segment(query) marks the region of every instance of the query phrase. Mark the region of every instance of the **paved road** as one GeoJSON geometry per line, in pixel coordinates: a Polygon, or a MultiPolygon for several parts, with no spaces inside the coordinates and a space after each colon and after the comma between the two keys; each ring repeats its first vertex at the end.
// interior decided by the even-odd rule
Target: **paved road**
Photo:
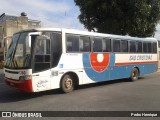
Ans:
{"type": "MultiPolygon", "coordinates": [[[[133,82],[128,82],[128,80],[122,80],[102,83],[100,84],[96,84],[81,86],[73,92],[67,94],[63,94],[58,90],[53,90],[44,92],[29,94],[31,93],[24,93],[17,90],[9,87],[4,84],[2,80],[2,76],[0,76],[0,111],[160,111],[160,72],[158,72],[144,77],[137,81],[133,82]]],[[[136,118],[115,118],[121,120],[133,120],[136,118]]],[[[75,118],[66,118],[64,119],[71,120],[75,118]]],[[[85,119],[90,119],[89,117],[85,119]]],[[[98,118],[94,118],[95,120],[98,118]]],[[[77,118],[80,119],[82,118],[77,118]]],[[[114,118],[109,118],[112,119],[114,118]]]]}

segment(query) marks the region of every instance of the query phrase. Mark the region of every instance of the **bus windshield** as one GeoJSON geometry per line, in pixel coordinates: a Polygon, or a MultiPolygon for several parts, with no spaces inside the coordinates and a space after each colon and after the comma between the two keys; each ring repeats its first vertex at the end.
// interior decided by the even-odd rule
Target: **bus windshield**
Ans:
{"type": "Polygon", "coordinates": [[[30,61],[31,55],[31,50],[28,43],[25,43],[29,41],[26,41],[26,37],[28,34],[28,32],[24,32],[22,33],[18,33],[13,35],[11,43],[6,56],[5,67],[7,68],[22,69],[27,68],[31,68],[31,59],[30,61]]]}

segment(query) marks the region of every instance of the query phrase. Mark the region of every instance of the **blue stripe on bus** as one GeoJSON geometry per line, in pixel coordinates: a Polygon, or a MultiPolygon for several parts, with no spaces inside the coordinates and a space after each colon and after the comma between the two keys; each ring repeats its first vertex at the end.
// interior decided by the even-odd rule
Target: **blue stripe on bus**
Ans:
{"type": "Polygon", "coordinates": [[[90,54],[86,53],[84,54],[83,55],[83,62],[84,70],[87,75],[91,80],[99,82],[99,81],[103,81],[119,79],[124,78],[129,78],[134,67],[138,67],[140,72],[140,75],[143,76],[143,75],[155,72],[157,69],[157,65],[155,64],[139,64],[133,65],[119,66],[115,66],[115,54],[110,54],[110,60],[109,65],[107,69],[101,72],[96,72],[91,65],[90,58],[90,54]]]}

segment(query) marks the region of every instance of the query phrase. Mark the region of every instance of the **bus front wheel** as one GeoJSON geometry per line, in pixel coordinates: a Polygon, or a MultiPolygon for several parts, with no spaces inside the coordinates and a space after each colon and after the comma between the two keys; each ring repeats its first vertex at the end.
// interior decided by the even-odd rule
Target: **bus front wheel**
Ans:
{"type": "Polygon", "coordinates": [[[131,73],[131,78],[130,76],[131,81],[135,81],[138,80],[139,74],[139,72],[137,68],[134,68],[131,73]]]}
{"type": "Polygon", "coordinates": [[[74,86],[73,77],[71,75],[67,74],[65,75],[64,75],[61,81],[61,89],[64,93],[68,93],[74,90],[74,86]]]}

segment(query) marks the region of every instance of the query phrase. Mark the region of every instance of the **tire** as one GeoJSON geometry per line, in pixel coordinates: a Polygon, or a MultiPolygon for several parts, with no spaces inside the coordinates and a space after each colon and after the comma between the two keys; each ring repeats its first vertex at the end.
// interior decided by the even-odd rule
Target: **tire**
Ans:
{"type": "Polygon", "coordinates": [[[65,93],[68,93],[74,90],[74,86],[73,77],[71,75],[67,74],[65,75],[64,75],[61,81],[61,86],[60,86],[62,91],[65,93]]]}
{"type": "Polygon", "coordinates": [[[139,76],[139,72],[137,68],[134,68],[131,73],[130,81],[131,79],[131,81],[135,81],[138,80],[139,76]]]}

